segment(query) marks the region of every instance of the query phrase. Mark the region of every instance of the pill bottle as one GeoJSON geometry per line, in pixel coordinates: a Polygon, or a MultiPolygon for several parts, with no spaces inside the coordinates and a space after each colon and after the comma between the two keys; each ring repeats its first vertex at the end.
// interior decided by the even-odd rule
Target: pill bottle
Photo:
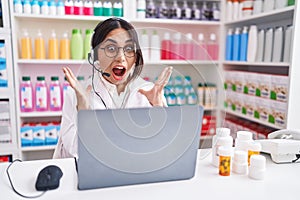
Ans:
{"type": "Polygon", "coordinates": [[[222,146],[228,147],[232,147],[233,143],[233,139],[230,135],[230,129],[226,128],[217,128],[216,130],[216,134],[217,135],[213,136],[212,143],[212,164],[218,168],[219,162],[218,148],[222,146]]]}
{"type": "Polygon", "coordinates": [[[249,145],[253,142],[253,138],[252,140],[253,134],[251,132],[247,131],[238,131],[237,134],[237,136],[235,140],[235,150],[242,150],[248,152],[249,145]]]}
{"type": "Polygon", "coordinates": [[[250,165],[250,157],[253,155],[259,155],[262,148],[261,144],[257,142],[253,142],[251,143],[250,144],[248,150],[248,165],[250,165]]]}
{"type": "Polygon", "coordinates": [[[221,146],[218,148],[219,160],[219,175],[224,176],[230,176],[231,170],[231,163],[232,151],[232,147],[221,146]]]}
{"type": "Polygon", "coordinates": [[[266,167],[266,158],[264,156],[260,155],[252,155],[250,159],[249,174],[248,174],[250,178],[258,180],[263,180],[265,175],[266,167]]]}
{"type": "Polygon", "coordinates": [[[248,164],[247,159],[248,157],[246,152],[238,150],[234,152],[232,167],[232,170],[234,173],[243,175],[248,173],[248,164]]]}

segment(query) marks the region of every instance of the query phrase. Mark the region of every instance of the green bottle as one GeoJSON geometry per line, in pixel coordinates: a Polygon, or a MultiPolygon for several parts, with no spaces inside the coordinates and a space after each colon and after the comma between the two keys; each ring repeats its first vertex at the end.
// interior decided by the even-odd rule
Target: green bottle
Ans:
{"type": "Polygon", "coordinates": [[[86,59],[88,58],[88,54],[91,50],[91,41],[93,33],[93,30],[91,29],[86,29],[85,35],[84,46],[84,58],[86,59]]]}
{"type": "Polygon", "coordinates": [[[81,31],[80,29],[74,29],[72,30],[71,45],[70,43],[71,49],[71,59],[75,60],[79,60],[83,59],[84,55],[84,51],[83,40],[82,36],[81,31]]]}
{"type": "Polygon", "coordinates": [[[296,5],[295,4],[295,0],[288,0],[288,6],[296,5]]]}

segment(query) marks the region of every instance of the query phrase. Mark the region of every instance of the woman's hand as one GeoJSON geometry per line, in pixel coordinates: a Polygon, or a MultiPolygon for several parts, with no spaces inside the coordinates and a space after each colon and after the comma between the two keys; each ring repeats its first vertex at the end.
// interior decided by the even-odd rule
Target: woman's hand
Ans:
{"type": "Polygon", "coordinates": [[[148,91],[141,89],[138,91],[142,94],[145,95],[152,106],[164,106],[164,88],[167,84],[169,80],[172,73],[173,67],[166,67],[162,72],[155,83],[152,89],[148,91]]]}
{"type": "Polygon", "coordinates": [[[67,80],[72,88],[74,89],[76,94],[77,100],[77,110],[89,109],[90,108],[89,101],[89,95],[92,88],[90,84],[85,90],[75,76],[72,71],[69,67],[63,67],[63,71],[67,80]]]}

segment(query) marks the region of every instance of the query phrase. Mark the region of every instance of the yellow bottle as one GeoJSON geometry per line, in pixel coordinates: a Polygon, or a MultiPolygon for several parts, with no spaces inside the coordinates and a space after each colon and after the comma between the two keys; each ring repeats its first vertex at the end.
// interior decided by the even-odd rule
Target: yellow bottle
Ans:
{"type": "Polygon", "coordinates": [[[60,57],[58,58],[63,59],[70,59],[71,57],[70,45],[70,41],[68,37],[68,35],[69,34],[65,33],[64,32],[63,37],[60,41],[60,57]]]}
{"type": "Polygon", "coordinates": [[[44,37],[43,39],[42,34],[40,30],[39,30],[36,38],[35,39],[35,58],[38,59],[46,59],[46,55],[45,46],[44,37]]]}
{"type": "Polygon", "coordinates": [[[48,50],[49,54],[48,58],[51,59],[59,59],[58,45],[58,41],[56,37],[56,34],[54,30],[52,30],[52,33],[50,38],[48,42],[48,50]]]}
{"type": "Polygon", "coordinates": [[[24,29],[23,36],[21,39],[21,58],[24,59],[32,59],[32,49],[31,38],[30,38],[28,33],[26,29],[25,31],[24,29]]]}

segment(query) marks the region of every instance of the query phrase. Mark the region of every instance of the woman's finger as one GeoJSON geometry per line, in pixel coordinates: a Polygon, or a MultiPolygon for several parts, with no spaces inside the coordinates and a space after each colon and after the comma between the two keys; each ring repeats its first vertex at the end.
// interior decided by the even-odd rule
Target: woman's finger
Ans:
{"type": "Polygon", "coordinates": [[[168,66],[170,67],[166,67],[160,75],[157,81],[156,80],[156,84],[164,86],[167,85],[168,82],[171,76],[173,68],[172,66],[168,66]]]}

